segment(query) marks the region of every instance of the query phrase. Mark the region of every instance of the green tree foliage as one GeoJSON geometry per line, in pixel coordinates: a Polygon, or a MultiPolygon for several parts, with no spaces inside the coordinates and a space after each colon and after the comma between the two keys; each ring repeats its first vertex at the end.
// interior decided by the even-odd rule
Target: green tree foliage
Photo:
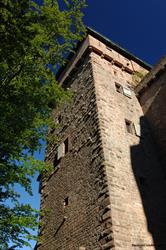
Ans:
{"type": "Polygon", "coordinates": [[[43,169],[43,165],[29,156],[36,150],[40,148],[40,141],[46,137],[47,127],[51,122],[50,117],[52,105],[56,106],[66,98],[68,98],[68,94],[58,85],[55,79],[55,73],[59,67],[64,64],[67,56],[73,49],[77,41],[82,39],[85,29],[82,20],[82,8],[85,7],[85,0],[45,0],[41,1],[27,0],[4,0],[0,2],[0,14],[1,18],[0,31],[1,48],[0,55],[0,157],[0,249],[6,250],[9,246],[9,242],[12,241],[14,246],[21,248],[24,245],[28,244],[28,240],[31,236],[26,228],[36,229],[37,221],[37,212],[32,209],[30,205],[23,205],[19,203],[19,194],[14,191],[14,185],[18,184],[25,188],[25,190],[31,194],[31,185],[30,176],[33,176],[36,170],[43,169]],[[10,200],[10,206],[5,202],[10,200]]]}

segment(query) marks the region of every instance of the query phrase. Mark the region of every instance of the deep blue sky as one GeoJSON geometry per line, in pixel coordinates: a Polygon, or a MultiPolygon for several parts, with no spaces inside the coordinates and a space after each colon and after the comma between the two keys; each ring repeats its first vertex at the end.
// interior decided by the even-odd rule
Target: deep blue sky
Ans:
{"type": "MultiPolygon", "coordinates": [[[[160,57],[166,53],[166,35],[165,31],[166,23],[166,17],[165,13],[166,7],[166,0],[87,0],[88,6],[85,13],[84,21],[86,25],[91,27],[102,34],[106,36],[113,41],[117,43],[141,59],[145,61],[150,64],[156,63],[160,58],[160,57]]],[[[33,184],[34,196],[32,199],[24,195],[24,199],[32,204],[35,208],[39,208],[39,202],[38,185],[34,180],[33,184]]],[[[43,159],[45,154],[43,152],[39,155],[37,152],[36,157],[43,159]]],[[[28,250],[30,249],[25,247],[24,250],[28,250]]]]}
{"type": "Polygon", "coordinates": [[[85,12],[84,20],[86,25],[90,26],[110,39],[119,44],[126,49],[134,54],[141,59],[151,64],[156,63],[162,55],[166,53],[166,16],[165,12],[166,8],[166,0],[94,0],[88,0],[88,7],[85,12]]]}

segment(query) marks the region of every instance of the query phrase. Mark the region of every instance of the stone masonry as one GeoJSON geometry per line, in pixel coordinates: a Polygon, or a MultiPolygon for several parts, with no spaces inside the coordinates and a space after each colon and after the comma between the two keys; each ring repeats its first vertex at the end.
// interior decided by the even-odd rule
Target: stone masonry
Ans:
{"type": "Polygon", "coordinates": [[[166,67],[166,56],[165,56],[154,67],[148,75],[144,78],[136,89],[136,92],[140,101],[141,105],[150,125],[159,150],[160,156],[161,161],[164,168],[165,174],[166,176],[166,120],[166,67]]]}
{"type": "MultiPolygon", "coordinates": [[[[58,136],[58,142],[49,144],[47,148],[46,161],[53,162],[55,170],[47,177],[43,177],[41,181],[41,208],[46,210],[46,214],[41,218],[40,239],[36,247],[37,250],[105,250],[109,249],[120,250],[166,250],[166,183],[163,165],[164,159],[164,151],[162,147],[165,139],[160,140],[166,125],[162,125],[161,117],[155,115],[163,104],[164,99],[155,102],[155,108],[151,107],[152,112],[147,111],[154,102],[150,99],[157,91],[154,83],[154,90],[149,89],[153,86],[148,86],[148,94],[144,90],[147,83],[142,81],[139,85],[134,76],[136,72],[148,73],[151,67],[96,32],[89,29],[87,36],[77,49],[76,53],[65,68],[61,72],[58,79],[60,84],[65,88],[69,88],[73,94],[71,102],[65,103],[54,111],[54,117],[58,129],[49,132],[54,136],[58,136]],[[162,128],[161,134],[157,133],[162,128]]],[[[161,114],[166,116],[164,107],[161,114]]],[[[161,83],[164,89],[164,82],[161,83]]]]}

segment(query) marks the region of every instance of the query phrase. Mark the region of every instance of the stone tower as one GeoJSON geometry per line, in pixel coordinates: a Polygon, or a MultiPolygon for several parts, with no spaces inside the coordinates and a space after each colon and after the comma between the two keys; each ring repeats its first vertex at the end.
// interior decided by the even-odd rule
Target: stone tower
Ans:
{"type": "Polygon", "coordinates": [[[64,105],[55,111],[55,121],[58,125],[57,130],[49,132],[59,136],[59,143],[48,145],[46,160],[54,163],[54,170],[48,177],[41,180],[41,208],[48,209],[48,213],[41,219],[42,223],[40,230],[40,242],[36,245],[36,250],[105,250],[109,249],[122,250],[142,250],[146,249],[155,250],[166,250],[166,183],[163,165],[164,159],[164,151],[162,150],[164,139],[159,139],[163,132],[159,133],[160,129],[166,128],[166,123],[163,128],[159,122],[164,114],[164,107],[160,115],[158,111],[163,104],[164,97],[158,101],[151,98],[155,93],[159,93],[161,82],[156,85],[147,83],[155,79],[158,71],[151,73],[139,84],[139,75],[148,73],[151,67],[95,31],[89,29],[86,39],[78,46],[76,53],[70,60],[67,66],[60,71],[58,79],[60,84],[65,88],[70,88],[73,93],[72,101],[64,105]],[[149,108],[155,103],[154,108],[149,108]]]}

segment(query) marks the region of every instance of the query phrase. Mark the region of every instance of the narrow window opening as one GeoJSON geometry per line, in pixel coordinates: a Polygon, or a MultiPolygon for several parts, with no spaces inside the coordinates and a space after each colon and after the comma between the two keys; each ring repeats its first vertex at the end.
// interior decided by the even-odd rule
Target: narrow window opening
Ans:
{"type": "Polygon", "coordinates": [[[131,88],[125,87],[123,87],[123,94],[128,97],[131,98],[132,97],[131,88]]]}
{"type": "Polygon", "coordinates": [[[135,123],[134,126],[134,128],[136,136],[141,137],[142,135],[142,129],[140,124],[138,123],[139,124],[135,123]]]}
{"type": "Polygon", "coordinates": [[[131,121],[127,120],[125,120],[126,128],[127,132],[131,134],[133,134],[133,123],[131,121]]]}
{"type": "Polygon", "coordinates": [[[61,123],[62,118],[60,114],[57,119],[57,122],[60,123],[61,123]]]}
{"type": "Polygon", "coordinates": [[[116,83],[115,82],[115,87],[117,92],[120,93],[122,93],[122,86],[120,84],[116,83]]]}
{"type": "Polygon", "coordinates": [[[69,150],[69,145],[68,138],[58,146],[57,155],[57,160],[60,160],[63,156],[64,158],[65,154],[67,154],[69,150]]]}
{"type": "Polygon", "coordinates": [[[54,160],[54,166],[55,166],[58,160],[58,154],[56,152],[54,160]]]}
{"type": "Polygon", "coordinates": [[[64,200],[63,204],[64,206],[65,207],[69,205],[69,197],[66,197],[64,200]]]}
{"type": "Polygon", "coordinates": [[[60,160],[59,158],[58,160],[58,153],[56,153],[55,156],[53,164],[54,168],[55,167],[59,164],[60,160]]]}
{"type": "Polygon", "coordinates": [[[69,149],[69,145],[68,138],[64,141],[65,150],[65,154],[68,153],[69,149]]]}

